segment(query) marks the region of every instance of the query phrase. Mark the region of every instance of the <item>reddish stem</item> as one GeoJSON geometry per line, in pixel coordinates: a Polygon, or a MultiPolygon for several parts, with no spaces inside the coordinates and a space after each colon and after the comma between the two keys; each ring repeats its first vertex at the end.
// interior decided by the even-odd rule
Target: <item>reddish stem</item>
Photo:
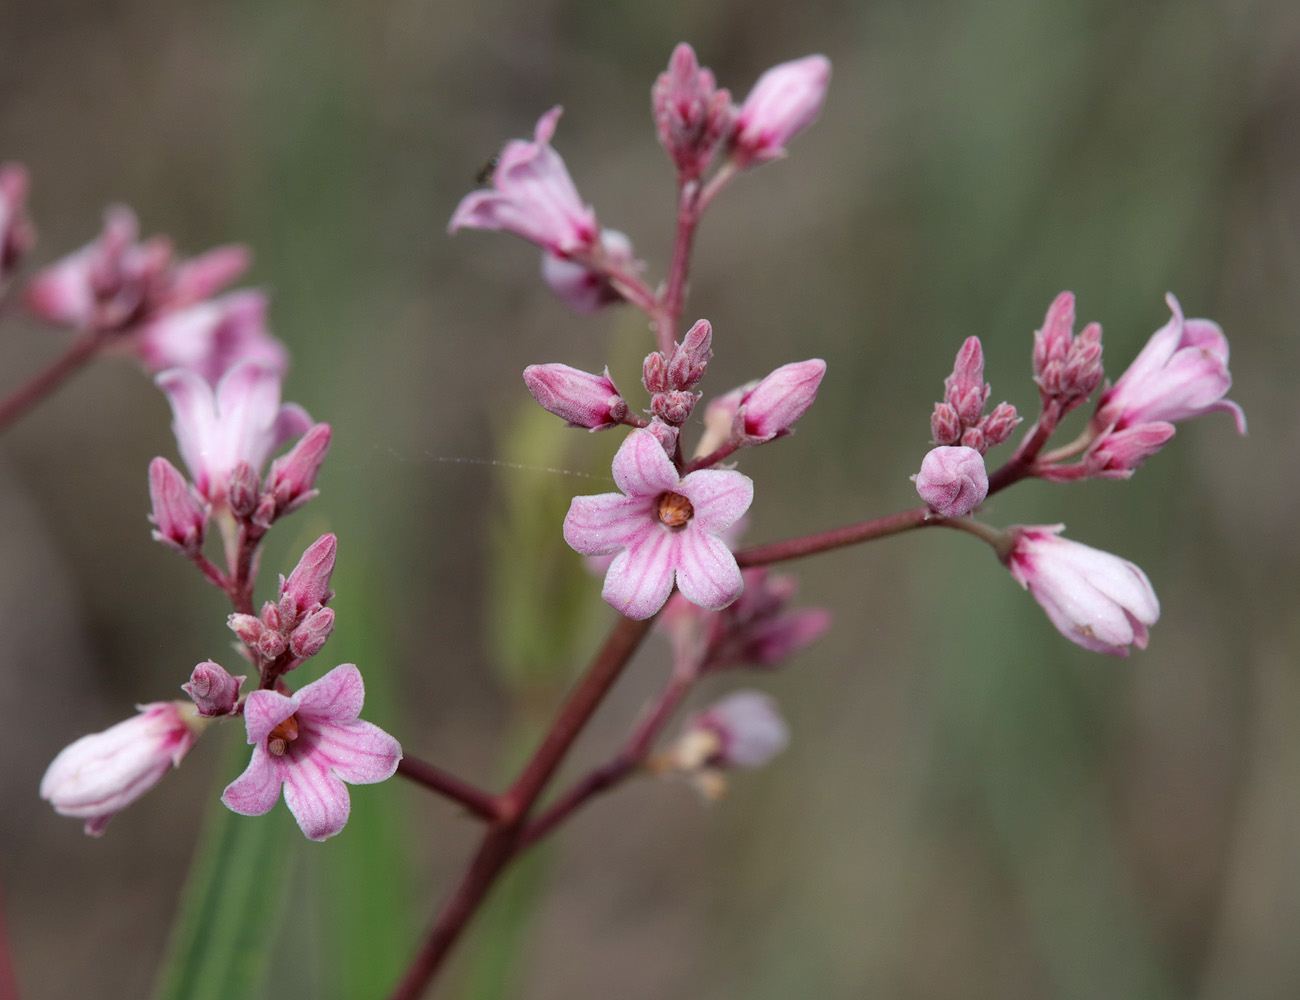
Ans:
{"type": "Polygon", "coordinates": [[[47,367],[32,377],[0,403],[0,431],[2,431],[51,393],[95,356],[107,338],[107,334],[98,328],[82,332],[65,352],[47,367]]]}
{"type": "Polygon", "coordinates": [[[989,476],[989,496],[1019,480],[1034,474],[1035,460],[1056,428],[1061,416],[1059,404],[1053,401],[1046,404],[1038,420],[1009,460],[989,476]]]}
{"type": "Polygon", "coordinates": [[[670,358],[684,302],[686,284],[689,271],[694,232],[699,218],[697,207],[700,189],[698,181],[688,181],[680,186],[676,237],[667,285],[661,303],[661,307],[656,322],[658,348],[666,356],[670,358]]]}
{"type": "Polygon", "coordinates": [[[946,519],[923,506],[890,515],[810,535],[746,549],[736,553],[737,562],[742,568],[770,564],[860,543],[926,526],[944,524],[946,519]]]}
{"type": "Polygon", "coordinates": [[[491,822],[501,818],[501,808],[497,798],[481,789],[425,761],[406,754],[399,763],[397,773],[457,803],[477,817],[491,822]]]}
{"type": "Polygon", "coordinates": [[[687,465],[685,472],[689,473],[700,469],[709,468],[731,455],[742,446],[738,441],[728,440],[706,455],[694,459],[687,465]]]}
{"type": "Polygon", "coordinates": [[[0,1000],[19,1000],[19,992],[17,978],[10,957],[2,905],[0,905],[0,1000]]]}

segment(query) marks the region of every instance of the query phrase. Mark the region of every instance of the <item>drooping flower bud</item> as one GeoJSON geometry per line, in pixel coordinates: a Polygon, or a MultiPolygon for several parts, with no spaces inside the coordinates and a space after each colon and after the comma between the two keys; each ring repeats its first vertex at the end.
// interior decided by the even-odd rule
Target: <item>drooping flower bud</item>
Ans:
{"type": "Polygon", "coordinates": [[[737,409],[732,428],[732,435],[746,444],[764,443],[791,432],[792,425],[804,414],[814,401],[826,369],[826,363],[819,358],[785,365],[771,373],[746,394],[737,409]]]}
{"type": "Polygon", "coordinates": [[[291,600],[296,610],[294,621],[300,620],[302,615],[319,605],[326,604],[332,595],[328,585],[335,565],[337,549],[337,536],[328,532],[306,549],[298,564],[281,586],[281,600],[291,600]]]}
{"type": "Polygon", "coordinates": [[[825,56],[813,55],[772,67],[762,74],[746,98],[736,116],[731,141],[732,155],[741,166],[754,166],[783,156],[788,142],[817,118],[824,100],[831,73],[831,64],[825,56]]]}
{"type": "Polygon", "coordinates": [[[212,661],[205,661],[194,668],[189,682],[180,686],[193,700],[200,716],[209,717],[225,716],[233,712],[238,701],[240,687],[246,679],[246,675],[233,676],[218,664],[212,661]]]}
{"type": "Polygon", "coordinates": [[[552,363],[526,367],[523,376],[529,391],[543,408],[567,421],[570,426],[587,428],[593,431],[611,428],[619,425],[628,412],[628,406],[610,377],[607,367],[602,375],[587,373],[563,364],[552,363]]]}
{"type": "Polygon", "coordinates": [[[139,714],[101,732],[83,737],[63,749],[52,762],[41,780],[40,793],[60,814],[85,819],[85,833],[99,837],[113,816],[153,787],[171,767],[178,766],[206,724],[190,703],[175,701],[139,705],[139,714]]]}
{"type": "Polygon", "coordinates": [[[959,517],[967,515],[987,497],[989,485],[984,459],[979,451],[971,447],[940,446],[933,449],[925,456],[919,474],[914,477],[918,494],[936,512],[947,517],[959,517]]]}
{"type": "Polygon", "coordinates": [[[711,326],[707,320],[701,319],[692,326],[681,344],[675,346],[668,364],[667,375],[667,387],[672,390],[682,390],[693,389],[703,377],[706,366],[713,354],[711,347],[711,326]]]}
{"type": "Polygon", "coordinates": [[[710,161],[716,147],[731,124],[731,100],[727,90],[717,90],[712,71],[699,66],[695,53],[689,44],[680,43],[672,54],[667,71],[659,76],[652,90],[652,109],[660,142],[675,163],[680,177],[686,179],[698,178],[710,161]]]}
{"type": "Polygon", "coordinates": [[[195,555],[202,549],[208,516],[205,506],[200,503],[184,476],[166,458],[156,457],[150,464],[149,483],[152,506],[151,519],[155,526],[152,537],[186,555],[195,555]]]}
{"type": "MultiPolygon", "coordinates": [[[[765,566],[743,570],[745,588],[740,597],[728,607],[718,612],[700,612],[708,626],[701,670],[714,671],[734,666],[747,666],[766,669],[774,668],[816,641],[827,631],[831,623],[830,613],[820,608],[787,609],[798,587],[794,577],[772,574],[765,566]]],[[[664,615],[674,612],[681,618],[681,611],[671,602],[664,615]]]]}
{"type": "MultiPolygon", "coordinates": [[[[594,313],[605,307],[623,302],[624,296],[611,281],[606,270],[563,258],[549,251],[544,251],[541,260],[541,273],[544,281],[561,300],[576,312],[586,315],[594,313]]],[[[632,242],[624,233],[612,229],[605,229],[600,232],[599,251],[600,263],[607,268],[612,268],[620,272],[638,272],[643,265],[636,260],[632,242]]]]}

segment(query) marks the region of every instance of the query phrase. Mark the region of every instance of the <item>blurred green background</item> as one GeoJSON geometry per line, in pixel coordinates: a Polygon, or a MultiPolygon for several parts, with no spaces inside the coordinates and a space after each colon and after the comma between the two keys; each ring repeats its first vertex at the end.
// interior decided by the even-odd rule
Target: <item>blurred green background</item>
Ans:
{"type": "MultiPolygon", "coordinates": [[[[1300,994],[1300,684],[1297,663],[1300,233],[1300,7],[1291,0],[1019,0],[892,2],[284,2],[8,0],[0,7],[0,156],[30,167],[41,264],[91,239],[104,204],[122,200],[187,253],[242,240],[258,254],[251,281],[272,291],[274,328],[295,356],[285,393],[336,428],[319,499],[272,534],[263,566],[268,585],[320,531],[339,533],[338,628],[319,669],[354,658],[366,673],[368,717],[392,730],[410,751],[497,786],[612,617],[559,535],[566,498],[604,482],[490,465],[494,457],[602,476],[616,441],[537,421],[518,374],[534,361],[611,369],[629,393],[650,338],[636,315],[571,316],[538,280],[535,249],[495,234],[444,235],[446,220],[489,156],[556,102],[566,109],[555,144],[604,223],[629,232],[656,279],[671,249],[672,175],[649,121],[648,89],[677,41],[687,40],[739,98],[767,65],[820,50],[835,72],[823,116],[782,161],[738,181],[704,220],[687,317],[714,322],[716,357],[703,388],[714,394],[793,359],[825,357],[829,375],[796,436],[742,457],[758,488],[749,540],[770,541],[910,506],[932,406],[963,337],[982,336],[994,395],[1033,413],[1029,338],[1056,292],[1073,289],[1082,321],[1100,320],[1112,377],[1167,318],[1163,293],[1224,325],[1251,437],[1239,440],[1226,416],[1192,423],[1129,483],[1023,484],[988,505],[993,524],[1067,522],[1070,537],[1136,560],[1155,583],[1164,609],[1147,651],[1120,662],[1072,647],[979,544],[951,533],[905,537],[799,564],[804,600],[835,611],[834,633],[774,677],[722,679],[702,696],[754,680],[779,697],[795,733],[789,753],[709,808],[682,785],[641,783],[580,815],[475,930],[443,996],[677,998],[1292,998],[1300,994]]],[[[175,690],[202,658],[231,662],[222,601],[181,561],[147,539],[147,461],[174,452],[165,400],[130,363],[100,363],[0,440],[0,896],[25,997],[139,998],[150,990],[205,809],[242,754],[235,726],[214,736],[95,843],[35,797],[42,770],[61,746],[175,690]]],[[[466,859],[474,825],[402,781],[353,791],[353,824],[323,847],[287,832],[267,996],[383,997],[466,859]]],[[[600,759],[666,674],[666,644],[653,639],[578,749],[576,766],[600,759]]],[[[61,336],[9,319],[0,344],[0,381],[8,388],[58,352],[61,336]]]]}

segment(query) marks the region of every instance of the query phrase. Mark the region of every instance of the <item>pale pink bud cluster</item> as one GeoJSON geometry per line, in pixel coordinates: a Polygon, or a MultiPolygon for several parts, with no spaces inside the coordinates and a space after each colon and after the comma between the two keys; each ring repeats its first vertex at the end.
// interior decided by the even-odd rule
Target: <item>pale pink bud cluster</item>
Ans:
{"type": "Polygon", "coordinates": [[[1061,292],[1048,309],[1042,328],[1034,333],[1033,372],[1045,404],[1050,401],[1056,403],[1063,414],[1084,401],[1100,384],[1103,376],[1102,357],[1102,331],[1099,323],[1091,322],[1076,337],[1073,332],[1075,320],[1075,300],[1072,292],[1061,292]]]}
{"type": "Polygon", "coordinates": [[[1058,536],[1064,525],[1012,528],[1012,545],[1003,559],[1015,580],[1028,589],[1060,633],[1083,648],[1119,656],[1128,656],[1130,646],[1146,648],[1149,627],[1159,619],[1159,603],[1147,576],[1136,565],[1117,556],[1058,536]]]}
{"type": "Polygon", "coordinates": [[[234,714],[239,698],[239,691],[247,675],[233,676],[215,661],[206,661],[195,666],[189,681],[180,686],[193,700],[199,715],[205,717],[219,717],[234,714]]]}
{"type": "Polygon", "coordinates": [[[26,200],[29,183],[27,171],[22,165],[15,163],[0,164],[0,292],[3,292],[8,276],[14,272],[35,241],[35,231],[26,214],[26,200]]]}
{"type": "Polygon", "coordinates": [[[920,472],[914,478],[918,493],[931,509],[946,517],[960,517],[970,513],[988,496],[989,482],[983,456],[975,449],[964,446],[940,446],[931,450],[924,458],[920,472]]]}
{"type": "Polygon", "coordinates": [[[542,252],[541,273],[544,281],[565,304],[579,314],[592,314],[603,308],[624,301],[623,295],[615,286],[610,277],[611,273],[634,274],[640,271],[642,265],[636,258],[632,243],[627,236],[618,230],[601,229],[599,243],[591,257],[599,266],[568,259],[547,251],[542,252]]]}
{"type": "Polygon", "coordinates": [[[651,413],[654,418],[676,428],[685,425],[701,395],[691,391],[702,379],[708,362],[712,356],[712,328],[708,321],[701,319],[694,324],[681,343],[674,343],[671,353],[653,352],[647,356],[643,364],[642,383],[651,395],[651,413]]]}
{"type": "Polygon", "coordinates": [[[250,816],[263,815],[273,808],[283,790],[285,802],[306,837],[320,842],[341,832],[350,814],[350,796],[345,784],[372,784],[393,776],[403,755],[398,741],[377,726],[358,718],[364,703],[364,683],[356,665],[342,664],[290,696],[270,689],[250,692],[243,707],[248,742],[254,749],[248,768],[223,791],[222,802],[234,812],[250,816]]]}
{"type": "Polygon", "coordinates": [[[586,428],[592,431],[608,429],[619,425],[625,421],[629,411],[627,403],[611,379],[607,367],[602,375],[588,373],[558,363],[527,366],[523,376],[529,391],[543,408],[567,421],[569,426],[586,428]]]}
{"type": "Polygon", "coordinates": [[[337,554],[337,537],[327,533],[309,546],[288,578],[281,578],[278,602],[266,602],[259,616],[237,613],[229,616],[228,624],[254,657],[263,673],[281,674],[295,668],[321,650],[334,630],[335,612],[325,606],[333,595],[329,585],[337,554]]]}
{"type": "Polygon", "coordinates": [[[788,609],[798,588],[794,577],[772,574],[765,566],[744,570],[745,589],[739,598],[727,608],[707,615],[705,649],[700,669],[708,671],[737,666],[772,668],[795,655],[819,639],[831,626],[831,614],[823,608],[788,609]]]}
{"type": "Polygon", "coordinates": [[[973,449],[983,456],[989,448],[1007,441],[1020,419],[1013,405],[1003,402],[985,417],[984,412],[991,389],[983,380],[984,363],[981,342],[973,336],[966,340],[957,355],[952,374],[945,379],[944,401],[936,403],[931,419],[931,432],[935,444],[945,446],[962,446],[973,449]]]}
{"type": "Polygon", "coordinates": [[[786,146],[793,137],[816,120],[825,98],[831,74],[831,63],[824,55],[813,55],[774,66],[761,75],[737,112],[730,140],[731,157],[742,166],[753,166],[784,156],[786,146]]]}
{"type": "Polygon", "coordinates": [[[101,732],[83,737],[63,749],[50,764],[41,781],[40,793],[60,814],[85,819],[85,833],[99,837],[113,816],[157,784],[170,768],[177,766],[193,745],[204,724],[191,705],[181,702],[159,702],[140,706],[138,714],[101,732]]]}
{"type": "Polygon", "coordinates": [[[540,246],[558,256],[567,258],[588,253],[597,246],[600,230],[593,210],[583,203],[562,159],[549,144],[563,109],[556,107],[544,114],[536,124],[533,142],[510,140],[503,149],[492,174],[492,189],[474,192],[462,199],[449,222],[449,233],[464,228],[496,230],[513,233],[540,246]]]}
{"type": "Polygon", "coordinates": [[[695,52],[688,43],[680,43],[673,52],[667,70],[659,76],[652,90],[652,109],[660,142],[673,161],[682,180],[699,177],[708,166],[720,142],[732,127],[733,113],[729,91],[716,88],[715,76],[709,69],[700,67],[695,52]]]}

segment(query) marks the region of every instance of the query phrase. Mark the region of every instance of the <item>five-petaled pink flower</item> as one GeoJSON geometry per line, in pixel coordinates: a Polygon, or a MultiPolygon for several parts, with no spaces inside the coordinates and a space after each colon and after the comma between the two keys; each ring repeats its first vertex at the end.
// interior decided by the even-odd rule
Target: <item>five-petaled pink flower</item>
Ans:
{"type": "Polygon", "coordinates": [[[634,430],[613,458],[612,473],[621,493],[574,497],[564,524],[564,536],[570,547],[587,556],[618,554],[607,571],[602,596],[612,606],[628,617],[644,620],[659,611],[671,593],[674,582],[685,597],[699,606],[716,610],[733,602],[743,589],[743,579],[732,552],[718,536],[732,526],[746,511],[753,500],[753,481],[736,471],[700,470],[681,477],[654,434],[647,430],[634,430]]]}
{"type": "Polygon", "coordinates": [[[1064,525],[1013,528],[1013,545],[1004,560],[1014,579],[1027,588],[1063,636],[1090,650],[1127,657],[1130,645],[1146,648],[1149,627],[1159,619],[1159,602],[1146,575],[1137,565],[1114,555],[1058,536],[1064,525]]]}
{"type": "Polygon", "coordinates": [[[348,819],[351,799],[344,783],[367,784],[382,782],[393,775],[403,755],[398,741],[377,726],[357,718],[364,702],[364,686],[360,672],[354,664],[342,664],[290,696],[262,689],[248,694],[244,709],[248,742],[254,749],[248,769],[224,790],[221,801],[234,812],[244,815],[264,815],[275,805],[283,785],[285,802],[307,838],[320,842],[341,832],[348,819]]]}
{"type": "Polygon", "coordinates": [[[280,403],[280,375],[274,370],[251,360],[236,365],[221,378],[215,388],[196,372],[178,368],[160,374],[156,381],[169,398],[174,414],[173,428],[180,452],[201,495],[215,506],[226,502],[232,472],[246,464],[257,476],[270,456],[283,443],[306,432],[313,425],[309,416],[299,405],[280,403]]]}
{"type": "Polygon", "coordinates": [[[543,115],[537,123],[533,142],[509,140],[502,151],[492,175],[493,189],[473,192],[461,200],[449,223],[449,233],[466,227],[512,232],[562,257],[590,251],[596,246],[600,230],[593,210],[583,203],[562,159],[549,143],[563,109],[555,107],[543,115]]]}

